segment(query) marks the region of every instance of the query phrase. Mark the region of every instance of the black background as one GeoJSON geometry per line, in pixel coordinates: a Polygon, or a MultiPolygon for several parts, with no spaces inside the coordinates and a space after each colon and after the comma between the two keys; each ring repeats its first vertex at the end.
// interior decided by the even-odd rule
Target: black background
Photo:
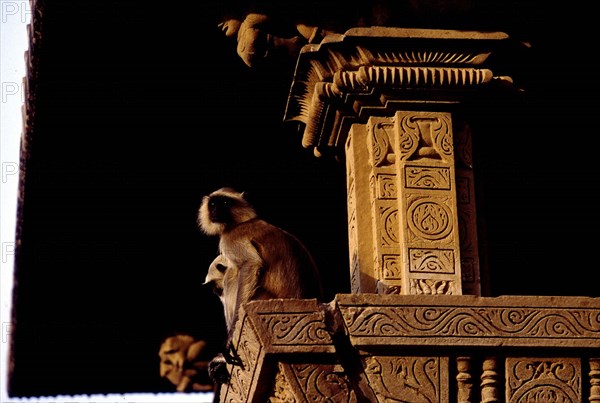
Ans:
{"type": "MultiPolygon", "coordinates": [[[[295,62],[281,59],[251,71],[236,55],[234,44],[216,26],[223,5],[198,2],[152,3],[133,1],[45,1],[34,133],[28,147],[15,293],[14,371],[11,381],[11,396],[172,391],[172,386],[158,376],[158,348],[163,338],[180,331],[208,340],[211,355],[220,350],[225,330],[220,303],[202,284],[208,265],[216,255],[217,241],[201,234],[196,225],[196,212],[203,195],[225,185],[244,190],[263,217],[299,236],[313,252],[324,276],[329,298],[349,290],[344,167],[334,161],[318,159],[301,146],[299,128],[282,120],[295,62]]],[[[476,14],[448,20],[398,18],[407,26],[501,30],[532,44],[531,50],[509,67],[527,95],[523,101],[481,113],[490,126],[484,137],[476,138],[476,179],[480,186],[481,223],[488,236],[486,259],[490,268],[491,294],[566,295],[599,296],[593,280],[599,264],[594,251],[598,225],[597,180],[597,63],[589,53],[595,42],[584,9],[549,9],[545,2],[496,2],[475,1],[476,14]],[[564,28],[576,16],[576,28],[564,28]]]]}

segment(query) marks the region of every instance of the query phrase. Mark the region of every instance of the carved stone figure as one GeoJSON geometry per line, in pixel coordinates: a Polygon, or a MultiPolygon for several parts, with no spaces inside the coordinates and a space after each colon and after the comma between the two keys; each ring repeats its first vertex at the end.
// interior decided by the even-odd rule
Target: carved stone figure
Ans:
{"type": "Polygon", "coordinates": [[[160,376],[175,385],[178,392],[189,392],[212,391],[214,388],[207,375],[208,365],[208,361],[202,359],[202,353],[206,346],[205,340],[197,340],[193,337],[189,335],[175,335],[165,339],[161,345],[159,350],[160,364],[160,376]]]}

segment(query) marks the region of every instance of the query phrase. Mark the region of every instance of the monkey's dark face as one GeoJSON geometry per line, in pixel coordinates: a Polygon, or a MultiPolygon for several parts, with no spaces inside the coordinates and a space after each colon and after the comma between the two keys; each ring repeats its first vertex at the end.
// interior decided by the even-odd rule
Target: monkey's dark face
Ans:
{"type": "Polygon", "coordinates": [[[209,217],[212,222],[219,223],[228,223],[232,221],[231,213],[236,201],[229,197],[218,195],[209,197],[208,205],[209,217]]]}
{"type": "Polygon", "coordinates": [[[221,235],[225,231],[236,225],[256,217],[256,213],[252,206],[245,200],[243,193],[236,192],[229,188],[222,188],[203,198],[198,215],[198,222],[202,231],[209,235],[221,235]]]}

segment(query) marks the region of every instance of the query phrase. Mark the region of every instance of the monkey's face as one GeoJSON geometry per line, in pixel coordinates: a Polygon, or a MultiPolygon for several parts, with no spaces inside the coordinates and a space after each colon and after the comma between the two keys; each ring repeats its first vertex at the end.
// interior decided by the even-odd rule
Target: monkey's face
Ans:
{"type": "Polygon", "coordinates": [[[209,267],[205,280],[206,281],[202,284],[212,287],[213,292],[218,296],[221,297],[223,292],[223,282],[224,274],[229,264],[229,263],[226,257],[222,255],[218,255],[209,267]]]}
{"type": "Polygon", "coordinates": [[[232,209],[233,209],[235,204],[235,200],[230,197],[218,195],[214,195],[209,198],[208,202],[208,206],[209,216],[210,220],[215,223],[228,223],[232,221],[231,216],[232,209]]]}
{"type": "Polygon", "coordinates": [[[221,235],[225,231],[236,225],[256,217],[256,213],[252,206],[245,200],[244,195],[229,188],[222,188],[203,198],[198,215],[198,222],[202,231],[209,235],[221,235]]]}

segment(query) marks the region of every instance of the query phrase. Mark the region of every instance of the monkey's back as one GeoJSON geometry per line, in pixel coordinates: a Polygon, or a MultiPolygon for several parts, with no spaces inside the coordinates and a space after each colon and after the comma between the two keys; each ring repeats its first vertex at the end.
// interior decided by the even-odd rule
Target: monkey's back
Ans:
{"type": "Polygon", "coordinates": [[[262,265],[260,286],[253,299],[292,298],[306,299],[315,298],[321,301],[323,297],[321,278],[314,258],[305,246],[297,237],[290,233],[261,219],[257,218],[237,225],[234,231],[239,231],[248,236],[262,261],[262,265]]]}

